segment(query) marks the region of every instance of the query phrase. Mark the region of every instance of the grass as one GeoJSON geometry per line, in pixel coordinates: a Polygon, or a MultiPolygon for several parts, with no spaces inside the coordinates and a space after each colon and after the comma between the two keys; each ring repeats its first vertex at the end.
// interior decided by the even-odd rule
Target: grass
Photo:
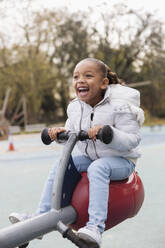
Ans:
{"type": "Polygon", "coordinates": [[[165,125],[165,118],[158,118],[155,117],[151,118],[147,118],[144,123],[144,126],[156,126],[165,125]]]}

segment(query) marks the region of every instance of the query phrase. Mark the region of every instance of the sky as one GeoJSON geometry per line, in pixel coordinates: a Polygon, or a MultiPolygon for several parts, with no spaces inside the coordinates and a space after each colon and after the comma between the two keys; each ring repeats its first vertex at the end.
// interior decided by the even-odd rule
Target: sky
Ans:
{"type": "MultiPolygon", "coordinates": [[[[97,10],[95,11],[99,11],[100,6],[105,2],[109,4],[109,5],[114,4],[120,2],[122,2],[126,4],[132,8],[138,9],[139,8],[143,8],[154,13],[157,12],[159,12],[157,14],[162,17],[165,18],[164,9],[165,11],[165,4],[163,0],[84,0],[82,1],[74,0],[33,0],[34,5],[39,6],[49,7],[62,6],[66,6],[73,9],[74,10],[82,9],[85,10],[89,8],[87,7],[93,7],[97,10]]],[[[25,2],[27,1],[25,0],[21,0],[25,2]]]]}
{"type": "Polygon", "coordinates": [[[165,15],[164,13],[165,8],[165,4],[163,0],[84,0],[80,1],[76,0],[0,0],[0,9],[9,13],[12,13],[14,16],[15,10],[16,8],[23,9],[27,7],[27,3],[30,2],[34,9],[40,9],[44,7],[47,8],[52,8],[65,6],[73,10],[79,10],[79,9],[83,10],[87,10],[89,7],[93,7],[96,12],[96,16],[100,9],[104,2],[105,3],[106,3],[110,6],[116,3],[122,2],[124,3],[130,7],[136,9],[142,8],[146,10],[150,11],[161,17],[165,19],[165,15]]]}
{"type": "MultiPolygon", "coordinates": [[[[98,12],[100,11],[100,7],[104,2],[109,4],[109,6],[116,3],[122,2],[129,6],[130,7],[136,9],[142,8],[146,10],[150,11],[161,17],[165,19],[165,2],[162,0],[83,0],[81,1],[75,0],[33,0],[33,2],[37,9],[37,5],[40,6],[49,7],[62,6],[66,6],[72,9],[73,10],[77,10],[79,9],[86,10],[90,7],[94,7],[97,13],[98,12]]],[[[25,2],[27,1],[25,0],[21,0],[25,2]]]]}
{"type": "Polygon", "coordinates": [[[0,0],[0,32],[6,33],[6,35],[10,35],[10,41],[14,40],[17,32],[18,23],[19,25],[22,22],[21,15],[26,9],[30,1],[32,9],[40,11],[44,8],[51,9],[65,7],[72,11],[78,11],[80,10],[87,11],[91,6],[94,11],[93,18],[97,19],[102,11],[104,11],[104,7],[105,8],[110,10],[111,6],[118,3],[124,3],[130,8],[141,10],[148,11],[152,13],[159,18],[165,22],[165,2],[162,0],[84,0],[80,1],[76,0],[0,0]],[[102,4],[106,2],[106,5],[102,4]]]}

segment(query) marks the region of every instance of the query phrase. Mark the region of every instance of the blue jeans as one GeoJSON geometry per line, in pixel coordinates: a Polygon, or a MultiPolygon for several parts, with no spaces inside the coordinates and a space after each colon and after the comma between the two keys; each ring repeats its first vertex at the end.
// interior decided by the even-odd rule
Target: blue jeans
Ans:
{"type": "MultiPolygon", "coordinates": [[[[101,234],[105,228],[105,222],[107,218],[107,208],[109,193],[109,185],[110,181],[121,180],[125,179],[130,176],[130,174],[135,170],[135,165],[130,161],[122,157],[114,157],[116,156],[100,158],[94,161],[90,160],[87,156],[75,156],[73,158],[74,164],[76,168],[79,172],[87,171],[89,182],[89,208],[88,206],[89,220],[86,226],[97,226],[101,234]]],[[[57,165],[55,165],[50,172],[43,191],[39,205],[37,210],[37,214],[45,213],[50,210],[51,206],[51,201],[53,186],[57,165]]]]}

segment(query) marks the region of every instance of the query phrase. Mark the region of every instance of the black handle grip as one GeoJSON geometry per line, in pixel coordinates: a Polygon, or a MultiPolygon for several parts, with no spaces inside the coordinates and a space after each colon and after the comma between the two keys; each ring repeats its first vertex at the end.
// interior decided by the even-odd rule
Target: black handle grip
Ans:
{"type": "Polygon", "coordinates": [[[48,133],[48,129],[46,128],[42,130],[41,137],[42,142],[46,145],[49,145],[52,141],[48,133]]]}
{"type": "MultiPolygon", "coordinates": [[[[44,144],[48,145],[54,141],[52,140],[51,139],[48,133],[48,128],[46,128],[44,129],[43,130],[41,134],[41,139],[44,144]]],[[[67,140],[68,140],[69,136],[69,132],[62,132],[57,134],[57,139],[62,141],[67,140]]]]}
{"type": "MultiPolygon", "coordinates": [[[[111,127],[107,125],[105,125],[99,132],[96,137],[98,139],[103,142],[103,143],[108,144],[112,141],[113,137],[113,132],[111,127]]],[[[49,145],[52,141],[48,133],[48,129],[46,128],[42,131],[41,135],[41,139],[44,144],[49,145]]],[[[58,134],[57,135],[57,139],[62,141],[67,140],[68,140],[69,136],[69,131],[65,132],[62,132],[58,134]]],[[[79,132],[78,136],[78,140],[82,141],[88,139],[89,139],[88,133],[87,132],[82,130],[82,131],[79,132]]]]}
{"type": "MultiPolygon", "coordinates": [[[[113,133],[112,129],[109,125],[105,125],[98,133],[96,136],[96,138],[103,142],[103,143],[108,144],[112,141],[113,137],[113,133]]],[[[78,136],[78,140],[82,141],[88,139],[89,139],[88,133],[87,132],[82,130],[83,131],[80,131],[78,136]]]]}
{"type": "Polygon", "coordinates": [[[105,125],[99,132],[96,137],[97,138],[101,141],[106,144],[108,144],[112,141],[113,137],[113,132],[112,128],[108,125],[105,125]]]}

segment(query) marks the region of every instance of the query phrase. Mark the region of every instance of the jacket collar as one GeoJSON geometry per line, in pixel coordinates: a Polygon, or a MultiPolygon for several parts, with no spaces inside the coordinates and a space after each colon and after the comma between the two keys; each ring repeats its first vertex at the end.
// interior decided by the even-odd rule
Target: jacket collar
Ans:
{"type": "Polygon", "coordinates": [[[110,85],[109,85],[106,90],[103,98],[99,103],[94,106],[97,106],[105,102],[111,101],[110,100],[110,85]]]}
{"type": "Polygon", "coordinates": [[[106,98],[107,99],[109,100],[110,96],[110,92],[111,90],[110,87],[112,86],[109,85],[106,90],[105,93],[104,98],[102,100],[103,102],[106,98]]]}

